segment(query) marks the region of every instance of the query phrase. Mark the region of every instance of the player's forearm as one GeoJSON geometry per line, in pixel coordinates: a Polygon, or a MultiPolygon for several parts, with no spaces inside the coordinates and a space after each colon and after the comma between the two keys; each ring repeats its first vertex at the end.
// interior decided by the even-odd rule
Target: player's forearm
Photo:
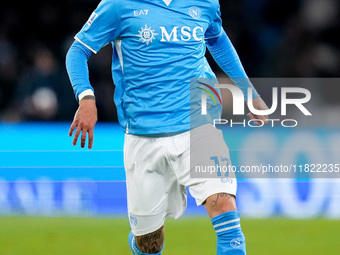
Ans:
{"type": "Polygon", "coordinates": [[[73,88],[77,99],[78,100],[81,93],[87,90],[94,90],[90,83],[89,79],[89,75],[88,66],[87,62],[92,53],[92,52],[80,43],[75,41],[70,48],[66,56],[66,68],[73,88]]]}
{"type": "Polygon", "coordinates": [[[255,89],[249,80],[236,51],[225,31],[223,30],[221,36],[207,40],[206,43],[210,52],[214,58],[216,62],[221,68],[233,81],[242,91],[245,96],[247,100],[247,91],[249,87],[253,89],[253,99],[259,96],[255,89]]]}

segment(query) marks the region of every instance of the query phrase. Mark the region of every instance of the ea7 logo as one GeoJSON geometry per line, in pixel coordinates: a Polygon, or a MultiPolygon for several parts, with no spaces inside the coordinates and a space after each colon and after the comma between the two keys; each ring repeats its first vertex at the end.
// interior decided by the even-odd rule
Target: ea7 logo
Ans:
{"type": "Polygon", "coordinates": [[[135,10],[134,12],[134,16],[148,15],[149,10],[135,10]]]}
{"type": "Polygon", "coordinates": [[[174,41],[172,42],[184,41],[188,41],[192,39],[192,38],[196,41],[202,41],[204,37],[204,29],[201,27],[196,27],[192,29],[190,27],[186,26],[180,27],[176,26],[175,25],[170,32],[164,27],[160,27],[162,33],[162,37],[161,42],[174,41]]]}

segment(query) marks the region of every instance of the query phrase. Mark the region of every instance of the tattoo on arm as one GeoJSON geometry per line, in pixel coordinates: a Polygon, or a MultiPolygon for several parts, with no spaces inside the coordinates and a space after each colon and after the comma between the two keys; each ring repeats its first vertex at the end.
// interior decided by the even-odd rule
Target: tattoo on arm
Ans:
{"type": "Polygon", "coordinates": [[[161,251],[163,247],[164,237],[164,226],[161,227],[161,228],[152,233],[141,236],[137,236],[136,239],[136,243],[139,250],[144,253],[157,253],[161,251]]]}

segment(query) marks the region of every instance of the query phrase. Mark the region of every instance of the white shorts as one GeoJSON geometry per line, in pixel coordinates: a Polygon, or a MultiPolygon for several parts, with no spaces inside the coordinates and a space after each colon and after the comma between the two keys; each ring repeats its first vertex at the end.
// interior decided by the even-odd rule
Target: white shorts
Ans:
{"type": "Polygon", "coordinates": [[[150,233],[160,228],[164,223],[165,219],[169,217],[177,219],[184,213],[187,205],[187,198],[186,187],[188,187],[191,194],[196,200],[197,205],[201,205],[208,197],[214,194],[223,192],[235,195],[237,187],[235,175],[229,176],[227,182],[225,178],[190,178],[190,132],[202,133],[202,136],[195,142],[195,148],[201,148],[200,151],[204,150],[204,157],[200,156],[200,161],[211,161],[211,157],[220,157],[229,158],[229,150],[224,141],[222,132],[211,125],[208,124],[192,130],[171,136],[160,137],[140,136],[125,134],[124,155],[124,161],[126,174],[127,194],[128,211],[131,229],[134,235],[139,236],[150,233]]]}

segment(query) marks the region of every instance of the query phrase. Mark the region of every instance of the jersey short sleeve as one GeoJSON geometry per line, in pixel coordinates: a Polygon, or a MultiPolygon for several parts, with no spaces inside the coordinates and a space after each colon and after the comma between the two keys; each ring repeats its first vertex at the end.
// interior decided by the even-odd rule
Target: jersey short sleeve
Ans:
{"type": "Polygon", "coordinates": [[[214,6],[211,11],[211,23],[207,30],[205,34],[205,38],[206,40],[211,38],[218,37],[222,32],[222,22],[221,18],[220,7],[218,3],[218,1],[215,2],[217,2],[214,6]]]}
{"type": "Polygon", "coordinates": [[[75,39],[91,50],[92,52],[97,53],[103,46],[112,41],[119,36],[120,32],[120,19],[118,11],[118,0],[102,0],[96,9],[91,15],[88,20],[80,31],[76,34],[75,39]]]}

